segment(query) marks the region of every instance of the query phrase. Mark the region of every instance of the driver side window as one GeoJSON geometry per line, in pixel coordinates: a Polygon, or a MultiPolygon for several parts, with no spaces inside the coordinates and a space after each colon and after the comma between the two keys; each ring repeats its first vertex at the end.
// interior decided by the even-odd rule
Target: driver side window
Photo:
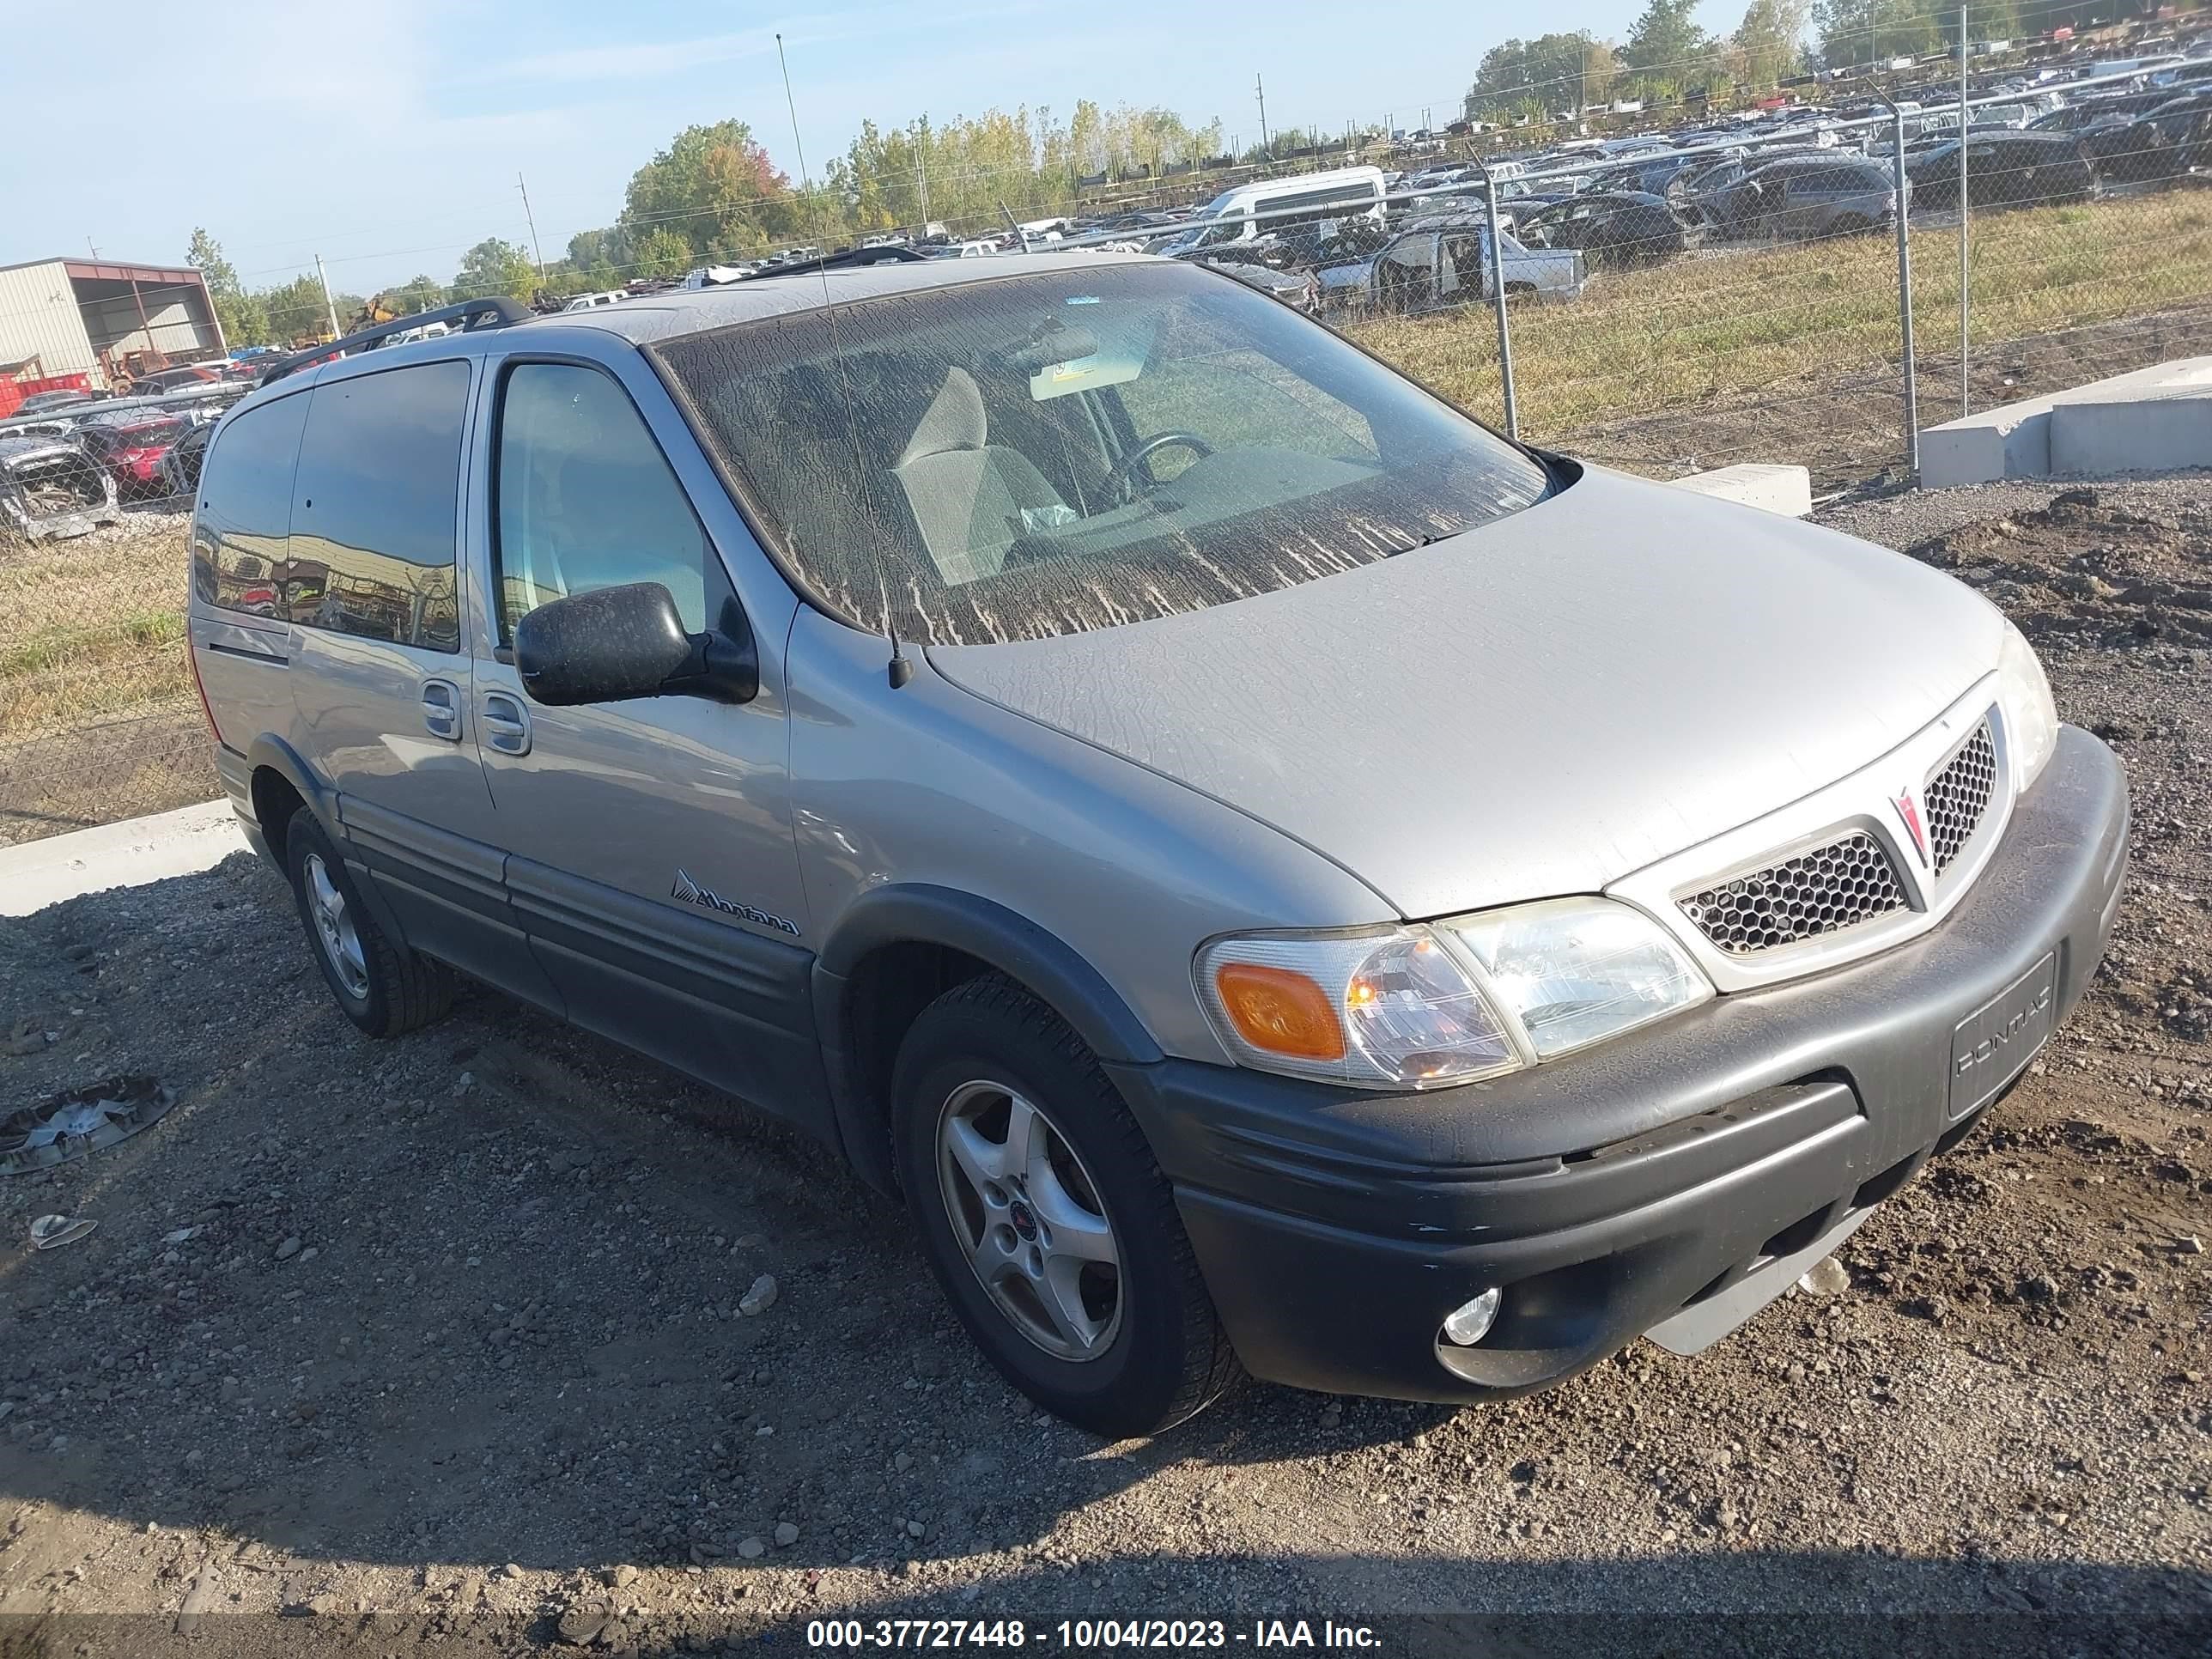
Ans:
{"type": "Polygon", "coordinates": [[[501,403],[495,481],[496,549],[501,639],[511,642],[514,624],[541,604],[598,588],[641,581],[659,582],[668,589],[688,631],[702,632],[728,587],[719,562],[677,478],[628,395],[614,380],[599,370],[572,364],[525,362],[508,371],[501,403]]]}
{"type": "MultiPolygon", "coordinates": [[[[1137,377],[1115,388],[1139,441],[1168,431],[1189,431],[1218,449],[1243,446],[1287,448],[1328,459],[1374,458],[1378,453],[1367,417],[1255,350],[1224,347],[1200,355],[1199,342],[1188,342],[1170,352],[1156,345],[1152,360],[1137,377]]],[[[1164,457],[1156,476],[1171,477],[1191,464],[1188,452],[1176,450],[1164,457]]],[[[1426,267],[1417,273],[1425,283],[1426,267]]]]}

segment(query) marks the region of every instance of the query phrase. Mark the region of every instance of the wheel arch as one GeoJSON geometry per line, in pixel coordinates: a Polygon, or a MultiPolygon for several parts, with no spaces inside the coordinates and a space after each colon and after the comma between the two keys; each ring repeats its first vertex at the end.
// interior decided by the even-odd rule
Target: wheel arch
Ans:
{"type": "Polygon", "coordinates": [[[990,899],[933,884],[905,884],[874,888],[857,899],[840,918],[813,965],[811,993],[839,1138],[857,1174],[887,1194],[897,1188],[891,1158],[890,1079],[900,1043],[922,1007],[954,985],[989,972],[1006,975],[1050,1006],[1102,1060],[1135,1063],[1158,1062],[1164,1051],[1127,1003],[1079,951],[1035,921],[990,899]]]}
{"type": "MultiPolygon", "coordinates": [[[[255,827],[280,872],[289,874],[283,827],[295,811],[307,811],[349,865],[355,863],[339,811],[337,793],[289,743],[274,733],[262,733],[249,744],[246,750],[250,801],[255,813],[255,827]],[[278,812],[277,833],[272,836],[269,811],[278,812]]],[[[404,948],[410,948],[401,921],[373,878],[358,881],[364,903],[387,936],[404,948]]]]}
{"type": "Polygon", "coordinates": [[[331,840],[342,843],[335,792],[321,781],[294,747],[276,734],[264,733],[254,738],[246,750],[250,795],[256,822],[280,866],[283,863],[283,825],[293,810],[309,810],[331,840]],[[270,822],[272,812],[279,814],[276,823],[270,822]]]}

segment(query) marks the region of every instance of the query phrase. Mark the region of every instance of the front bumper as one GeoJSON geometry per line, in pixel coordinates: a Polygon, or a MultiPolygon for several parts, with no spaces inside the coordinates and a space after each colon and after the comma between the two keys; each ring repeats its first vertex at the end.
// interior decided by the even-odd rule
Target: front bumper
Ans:
{"type": "Polygon", "coordinates": [[[1542,1387],[1577,1373],[1644,1332],[1692,1351],[1748,1317],[1937,1153],[1948,1150],[2022,1072],[2033,1050],[2022,1042],[1960,1067],[1991,1004],[2046,983],[2052,1017],[2071,1011],[2100,958],[2117,908],[2128,840],[2128,794],[2118,761],[2095,738],[2069,726],[1966,901],[1940,926],[1907,945],[1808,980],[1729,996],[1589,1051],[1483,1085],[1408,1097],[1376,1096],[1187,1060],[1109,1066],[1166,1171],[1222,1320],[1248,1370],[1266,1379],[1334,1392],[1459,1401],[1542,1387]],[[1438,1328],[1445,1312],[1493,1285],[1505,1291],[1495,1327],[1475,1347],[1439,1349],[1438,1328]]]}

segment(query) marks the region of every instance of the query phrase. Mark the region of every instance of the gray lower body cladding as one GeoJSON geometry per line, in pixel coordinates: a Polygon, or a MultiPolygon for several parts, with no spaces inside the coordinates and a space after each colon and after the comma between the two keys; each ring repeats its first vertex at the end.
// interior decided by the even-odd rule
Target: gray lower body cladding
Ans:
{"type": "Polygon", "coordinates": [[[1486,1085],[1402,1097],[1380,1097],[1185,1061],[1111,1067],[1169,1175],[1218,1310],[1248,1370],[1267,1379],[1328,1391],[1463,1401],[1540,1388],[1570,1376],[1656,1326],[1689,1348],[1717,1337],[1787,1285],[1773,1269],[1847,1226],[1960,1139],[2022,1073],[2037,1044],[2079,1000],[2102,954],[2116,909],[2128,844],[2128,796],[2118,761],[2093,737],[2069,727],[1970,896],[1940,927],[1907,945],[1810,980],[1729,997],[1614,1043],[1486,1085]],[[1440,1358],[1437,1328],[1447,1311],[1493,1285],[1504,1291],[1496,1325],[1480,1343],[1440,1358]]]}

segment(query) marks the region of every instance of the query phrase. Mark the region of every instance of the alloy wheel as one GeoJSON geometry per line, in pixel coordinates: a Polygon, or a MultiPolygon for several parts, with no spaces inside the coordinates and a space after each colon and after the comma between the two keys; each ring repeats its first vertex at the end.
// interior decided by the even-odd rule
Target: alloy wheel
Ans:
{"type": "Polygon", "coordinates": [[[349,994],[357,999],[368,998],[369,980],[364,953],[343,893],[336,886],[320,854],[310,852],[304,861],[310,912],[324,951],[349,994]]]}
{"type": "Polygon", "coordinates": [[[1006,1084],[976,1079],[953,1090],[939,1111],[937,1138],[939,1184],[956,1241],[993,1304],[1027,1340],[1054,1358],[1077,1362],[1096,1359],[1111,1347],[1124,1311],[1120,1246],[1093,1182],[1068,1140],[1043,1110],[1006,1084]]]}

